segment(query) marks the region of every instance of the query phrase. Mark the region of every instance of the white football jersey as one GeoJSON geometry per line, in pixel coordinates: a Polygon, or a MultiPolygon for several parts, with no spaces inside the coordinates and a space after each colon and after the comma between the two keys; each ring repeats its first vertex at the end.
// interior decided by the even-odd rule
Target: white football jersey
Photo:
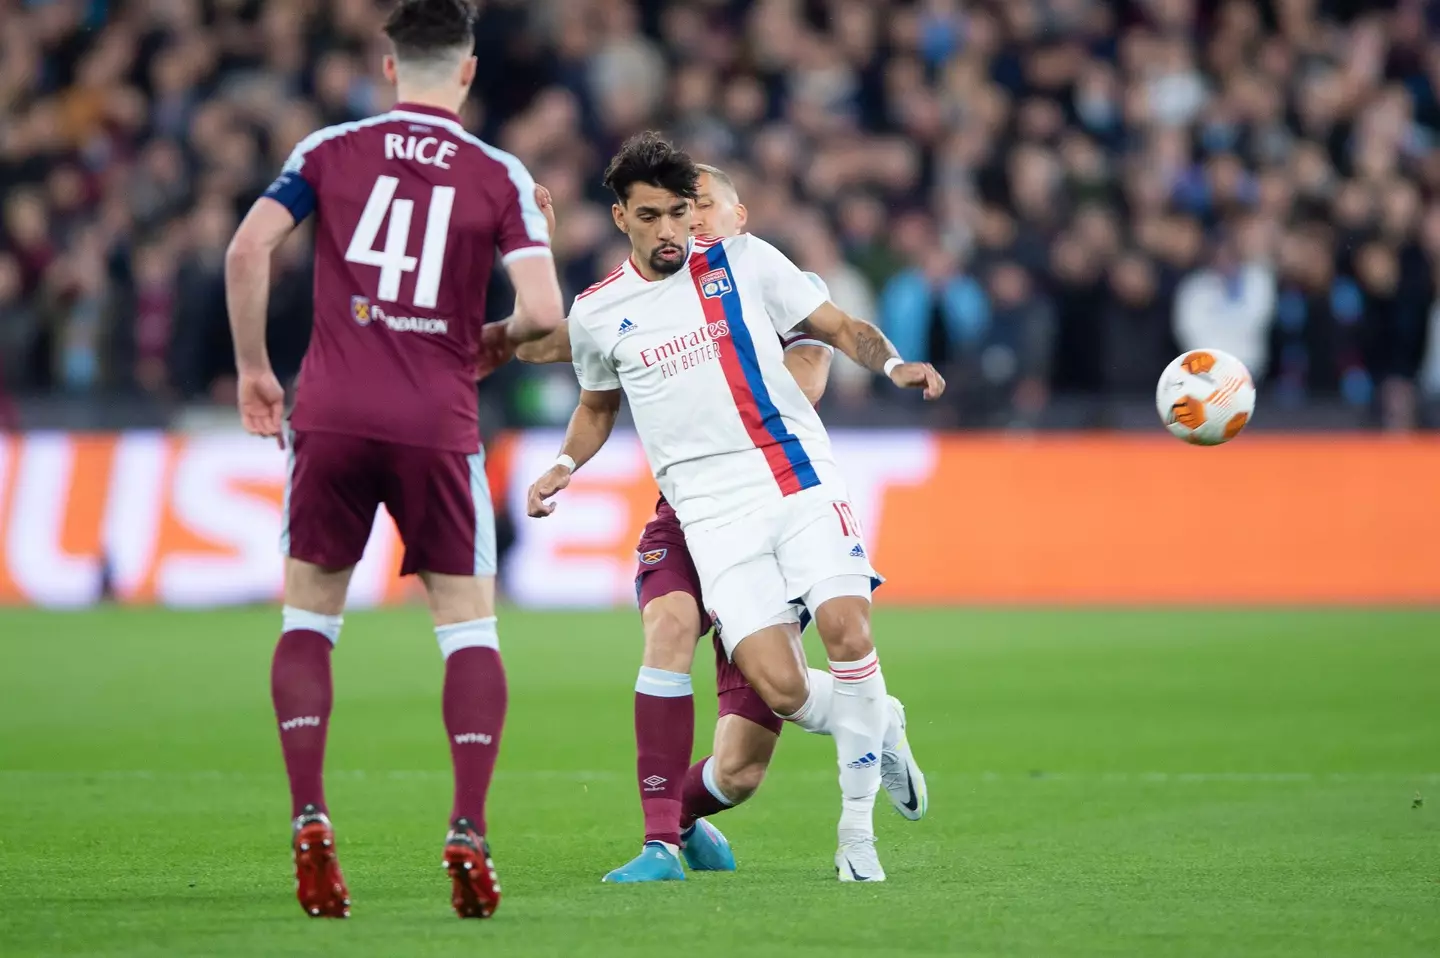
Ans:
{"type": "Polygon", "coordinates": [[[784,365],[782,339],[827,300],[827,294],[772,245],[751,234],[722,239],[691,240],[686,266],[660,281],[647,281],[629,260],[576,298],[568,317],[573,359],[580,386],[590,391],[624,390],[657,484],[685,526],[723,524],[791,494],[823,484],[844,489],[823,424],[784,365]]]}

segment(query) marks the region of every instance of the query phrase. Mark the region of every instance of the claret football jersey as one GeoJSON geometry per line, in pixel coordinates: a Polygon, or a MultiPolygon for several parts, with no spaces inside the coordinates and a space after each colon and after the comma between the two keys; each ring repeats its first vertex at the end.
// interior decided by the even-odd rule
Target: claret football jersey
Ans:
{"type": "Polygon", "coordinates": [[[432,107],[402,103],[384,114],[319,130],[299,143],[266,195],[286,206],[297,221],[315,215],[314,330],[298,381],[292,424],[296,429],[334,432],[439,449],[473,452],[479,447],[474,365],[490,276],[497,256],[505,263],[525,256],[550,256],[547,224],[534,196],[534,181],[519,160],[469,134],[454,114],[432,107]]]}

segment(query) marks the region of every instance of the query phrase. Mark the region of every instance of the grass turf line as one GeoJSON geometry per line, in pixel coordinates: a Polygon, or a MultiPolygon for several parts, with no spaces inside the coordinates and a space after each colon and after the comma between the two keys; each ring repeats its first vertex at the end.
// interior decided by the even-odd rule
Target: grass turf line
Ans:
{"type": "MultiPolygon", "coordinates": [[[[663,886],[601,887],[599,875],[635,853],[641,825],[633,778],[630,695],[639,649],[635,614],[503,613],[501,631],[513,702],[490,811],[492,836],[507,900],[491,923],[458,922],[451,916],[438,856],[449,804],[448,756],[438,708],[441,666],[423,611],[352,614],[335,659],[337,694],[326,782],[356,911],[350,923],[306,921],[292,898],[285,785],[267,692],[268,662],[279,620],[271,609],[186,614],[122,609],[65,615],[0,609],[0,953],[19,955],[447,955],[478,946],[502,955],[625,955],[677,946],[692,956],[1003,955],[1433,955],[1440,951],[1436,802],[1414,803],[1439,784],[1440,614],[1422,612],[880,611],[876,625],[889,687],[907,701],[912,741],[931,781],[931,816],[915,825],[877,808],[886,886],[839,886],[831,867],[837,806],[832,743],[787,730],[771,777],[753,803],[716,819],[734,843],[742,870],[663,886]]],[[[714,693],[707,649],[697,669],[697,755],[706,751],[714,693]]]]}

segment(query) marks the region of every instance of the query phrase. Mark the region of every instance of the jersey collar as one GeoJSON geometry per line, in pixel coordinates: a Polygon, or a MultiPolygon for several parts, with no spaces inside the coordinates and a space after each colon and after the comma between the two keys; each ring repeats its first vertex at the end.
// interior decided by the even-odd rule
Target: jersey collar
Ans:
{"type": "Polygon", "coordinates": [[[392,112],[400,112],[414,114],[420,114],[444,119],[456,123],[460,123],[460,117],[456,113],[442,108],[410,102],[399,102],[392,107],[392,112]]]}

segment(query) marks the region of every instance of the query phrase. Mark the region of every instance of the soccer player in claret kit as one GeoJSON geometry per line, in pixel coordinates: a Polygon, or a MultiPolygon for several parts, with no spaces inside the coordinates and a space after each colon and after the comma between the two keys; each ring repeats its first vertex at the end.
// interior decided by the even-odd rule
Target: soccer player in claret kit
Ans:
{"type": "MultiPolygon", "coordinates": [[[[823,425],[785,365],[780,337],[800,327],[900,386],[922,389],[932,399],[943,393],[944,381],[929,364],[903,362],[879,330],[842,312],[781,253],[753,235],[693,240],[689,235],[699,171],[689,157],[652,133],[629,140],[610,164],[605,180],[616,196],[615,221],[631,238],[633,255],[616,274],[575,300],[567,323],[581,395],[556,464],[530,488],[529,514],[546,517],[555,507],[548,502],[599,449],[613,430],[623,389],[660,490],[677,512],[708,610],[728,654],[770,709],[810,731],[835,737],[843,802],[834,864],[842,881],[883,881],[885,875],[874,846],[873,803],[879,789],[889,700],[870,634],[870,594],[874,575],[823,425]],[[798,599],[815,619],[831,669],[811,679],[795,641],[798,599]]],[[[674,856],[671,849],[649,842],[640,857],[674,856]]]]}
{"type": "Polygon", "coordinates": [[[506,336],[514,344],[546,335],[563,321],[563,308],[546,226],[531,176],[517,160],[466,133],[457,116],[474,75],[473,8],[469,0],[401,0],[385,24],[395,52],[384,59],[384,75],[398,86],[398,106],[385,114],[320,130],[297,145],[279,177],[241,223],[227,256],[227,299],[236,348],[241,419],[252,434],[289,437],[291,457],[282,542],[286,557],[283,627],[271,672],[272,693],[292,798],[294,858],[299,902],[310,916],[345,917],[350,908],[323,792],[322,765],[332,698],[330,655],[338,638],[348,582],[383,502],[406,546],[402,574],[418,574],[425,585],[445,668],[442,709],[455,773],[454,804],[443,855],[460,917],[489,917],[501,892],[486,838],[485,805],[508,701],[494,611],[495,534],[478,430],[474,357],[506,336]],[[283,393],[265,353],[265,321],[271,254],[298,222],[315,216],[314,332],[299,378],[288,431],[283,421],[283,393]],[[527,319],[482,329],[487,284],[498,250],[527,319]]]}
{"type": "MultiPolygon", "coordinates": [[[[635,689],[634,717],[637,751],[636,773],[645,825],[645,846],[638,857],[605,875],[606,882],[650,882],[685,878],[674,846],[692,871],[728,871],[736,869],[735,857],[724,835],[707,819],[752,798],[766,775],[784,722],[764,701],[727,656],[718,635],[714,638],[718,711],[712,754],[692,763],[694,712],[690,673],[697,641],[712,628],[701,599],[701,586],[676,513],[662,496],[637,545],[636,589],[644,630],[644,654],[635,689]]],[[[927,798],[925,780],[905,739],[903,706],[891,695],[881,763],[882,783],[899,813],[912,822],[924,816],[927,798]]],[[[744,230],[748,214],[730,177],[713,165],[695,164],[699,172],[691,231],[697,237],[735,237],[744,230]]],[[[782,336],[785,365],[810,403],[818,403],[826,387],[834,348],[800,328],[782,336]]],[[[572,362],[567,326],[517,350],[517,357],[529,363],[572,362]]],[[[590,289],[597,290],[622,277],[623,263],[590,289]]],[[[807,272],[805,276],[823,292],[828,292],[820,277],[807,272]]],[[[786,626],[798,647],[801,623],[786,626]]],[[[811,669],[811,681],[823,684],[829,675],[811,669]]]]}

